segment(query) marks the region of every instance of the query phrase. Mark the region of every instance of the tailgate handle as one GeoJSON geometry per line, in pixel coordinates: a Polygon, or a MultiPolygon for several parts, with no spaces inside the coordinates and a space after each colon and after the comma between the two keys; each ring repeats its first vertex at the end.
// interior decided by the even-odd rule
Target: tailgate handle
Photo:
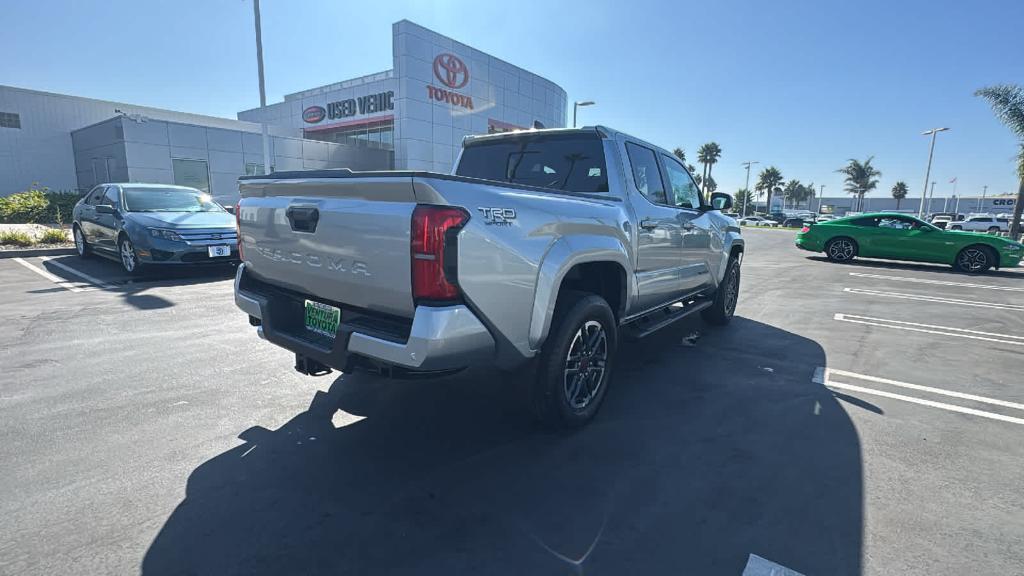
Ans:
{"type": "Polygon", "coordinates": [[[286,216],[289,221],[293,231],[306,232],[315,232],[319,218],[319,212],[317,207],[295,207],[293,206],[286,209],[286,216]]]}

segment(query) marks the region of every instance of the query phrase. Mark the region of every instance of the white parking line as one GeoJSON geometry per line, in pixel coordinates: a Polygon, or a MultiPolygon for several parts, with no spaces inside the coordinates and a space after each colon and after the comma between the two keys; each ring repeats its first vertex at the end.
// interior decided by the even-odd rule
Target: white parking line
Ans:
{"type": "Polygon", "coordinates": [[[102,280],[73,268],[55,260],[51,257],[47,256],[48,257],[41,257],[40,259],[69,273],[84,279],[89,282],[100,288],[108,290],[116,288],[115,286],[108,284],[102,280]]]}
{"type": "Polygon", "coordinates": [[[983,289],[1024,292],[1024,288],[1020,287],[1013,287],[957,282],[926,279],[905,277],[891,276],[853,272],[849,272],[850,276],[876,279],[908,282],[928,284],[983,289]]]}
{"type": "Polygon", "coordinates": [[[1024,418],[1018,418],[990,412],[905,395],[834,381],[829,376],[832,370],[819,367],[816,371],[814,381],[830,388],[844,390],[883,397],[958,413],[967,414],[994,420],[1024,425],[1024,418]]]}
{"type": "Polygon", "coordinates": [[[88,290],[86,289],[75,285],[43,269],[33,265],[19,257],[14,257],[12,260],[41,276],[63,288],[73,292],[80,292],[88,290]]]}
{"type": "Polygon", "coordinates": [[[1000,400],[991,398],[905,382],[872,376],[837,369],[818,367],[815,372],[812,381],[821,384],[828,383],[833,375],[843,376],[859,380],[878,383],[956,398],[995,405],[1024,411],[1024,404],[1000,400]]]}
{"type": "Polygon", "coordinates": [[[981,302],[935,296],[881,291],[868,289],[852,288],[847,287],[842,291],[856,294],[923,301],[946,304],[988,308],[1020,311],[1024,311],[1024,305],[981,302]]]}
{"type": "Polygon", "coordinates": [[[1015,345],[1024,347],[1024,337],[984,332],[958,328],[885,319],[846,314],[836,313],[834,319],[840,321],[891,328],[910,331],[973,339],[1015,345]]]}
{"type": "Polygon", "coordinates": [[[792,570],[754,554],[750,554],[745,568],[740,576],[803,576],[802,574],[792,570]]]}

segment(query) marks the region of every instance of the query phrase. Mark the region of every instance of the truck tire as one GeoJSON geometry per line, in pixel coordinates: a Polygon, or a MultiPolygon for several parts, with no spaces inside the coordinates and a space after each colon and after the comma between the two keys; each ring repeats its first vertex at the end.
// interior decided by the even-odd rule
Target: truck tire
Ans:
{"type": "Polygon", "coordinates": [[[701,315],[705,322],[714,325],[725,325],[729,323],[734,313],[738,299],[740,283],[740,267],[737,258],[733,257],[729,260],[722,282],[714,294],[713,305],[701,311],[701,315]]]}
{"type": "Polygon", "coordinates": [[[613,360],[618,338],[616,321],[611,309],[605,300],[599,296],[587,293],[571,293],[560,298],[548,337],[544,343],[537,367],[532,393],[532,402],[535,415],[544,425],[561,428],[577,428],[589,422],[598,411],[606,395],[612,372],[613,360]]]}

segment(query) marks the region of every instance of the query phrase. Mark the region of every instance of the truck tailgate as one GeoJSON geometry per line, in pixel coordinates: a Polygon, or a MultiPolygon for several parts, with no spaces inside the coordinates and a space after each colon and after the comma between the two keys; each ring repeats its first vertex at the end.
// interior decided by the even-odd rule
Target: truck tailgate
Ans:
{"type": "Polygon", "coordinates": [[[240,237],[247,269],[255,278],[318,298],[356,307],[407,317],[414,313],[411,283],[410,226],[416,201],[411,177],[383,175],[355,178],[312,178],[304,180],[251,180],[241,182],[239,213],[240,237]]]}

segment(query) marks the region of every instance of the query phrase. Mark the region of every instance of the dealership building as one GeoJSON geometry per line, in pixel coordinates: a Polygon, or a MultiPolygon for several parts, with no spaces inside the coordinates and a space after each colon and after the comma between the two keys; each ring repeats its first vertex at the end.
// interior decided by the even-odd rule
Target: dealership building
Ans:
{"type": "Polygon", "coordinates": [[[565,91],[551,81],[406,20],[392,25],[392,69],[290,94],[283,101],[238,113],[236,120],[4,86],[0,86],[0,196],[24,190],[35,184],[56,190],[83,191],[100,182],[136,182],[173,183],[197,187],[228,203],[237,197],[237,177],[263,172],[261,122],[268,125],[271,170],[350,168],[356,170],[410,169],[449,172],[464,136],[520,129],[565,126],[567,99],[565,91]]]}

